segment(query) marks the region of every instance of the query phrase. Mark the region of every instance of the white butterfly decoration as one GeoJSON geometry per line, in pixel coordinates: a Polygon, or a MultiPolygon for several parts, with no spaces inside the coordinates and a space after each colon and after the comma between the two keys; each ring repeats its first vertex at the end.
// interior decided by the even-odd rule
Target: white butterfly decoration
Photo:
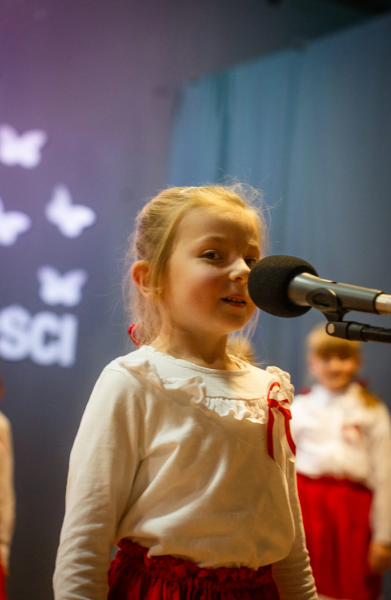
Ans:
{"type": "Polygon", "coordinates": [[[16,242],[19,235],[27,231],[31,226],[31,218],[26,214],[19,211],[5,211],[3,202],[0,197],[0,245],[7,246],[11,246],[16,242]]]}
{"type": "Polygon", "coordinates": [[[20,135],[11,125],[0,125],[0,160],[4,165],[9,166],[19,165],[27,169],[31,169],[37,167],[41,161],[41,151],[48,138],[47,134],[42,130],[30,130],[20,135]]]}
{"type": "Polygon", "coordinates": [[[66,237],[73,238],[80,236],[84,228],[88,227],[94,224],[96,220],[96,213],[88,206],[76,204],[72,204],[72,197],[69,189],[64,184],[59,184],[54,189],[51,199],[45,208],[45,214],[48,221],[57,226],[61,233],[66,237]]]}
{"type": "Polygon", "coordinates": [[[82,300],[82,288],[88,278],[87,272],[83,269],[74,269],[69,271],[62,275],[58,270],[51,266],[46,265],[39,268],[37,272],[37,277],[40,284],[39,295],[42,301],[52,306],[61,304],[68,307],[77,305],[82,300]]]}

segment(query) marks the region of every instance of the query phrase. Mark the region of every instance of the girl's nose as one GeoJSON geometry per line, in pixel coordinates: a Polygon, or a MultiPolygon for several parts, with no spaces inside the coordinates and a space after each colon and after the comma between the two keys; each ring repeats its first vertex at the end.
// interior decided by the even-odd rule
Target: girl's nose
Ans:
{"type": "Polygon", "coordinates": [[[230,277],[231,281],[242,280],[245,282],[248,280],[248,276],[250,271],[250,267],[247,264],[243,258],[239,258],[232,264],[230,273],[230,277]]]}
{"type": "Polygon", "coordinates": [[[338,357],[334,357],[330,360],[329,365],[329,367],[333,370],[339,370],[341,367],[341,362],[339,358],[338,357]]]}

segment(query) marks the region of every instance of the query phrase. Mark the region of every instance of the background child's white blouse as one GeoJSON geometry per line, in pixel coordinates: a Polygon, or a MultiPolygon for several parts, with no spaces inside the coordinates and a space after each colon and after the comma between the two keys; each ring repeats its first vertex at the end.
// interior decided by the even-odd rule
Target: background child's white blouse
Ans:
{"type": "Polygon", "coordinates": [[[313,477],[329,475],[339,478],[347,478],[364,484],[374,492],[371,519],[374,540],[384,543],[391,544],[391,426],[389,412],[384,404],[380,403],[373,407],[366,407],[360,394],[360,386],[354,382],[343,392],[331,392],[318,384],[311,389],[310,393],[296,396],[291,408],[293,417],[291,423],[293,437],[297,445],[296,466],[297,472],[313,477]]]}
{"type": "Polygon", "coordinates": [[[288,376],[275,368],[267,372],[247,365],[236,371],[223,371],[203,368],[161,353],[150,347],[143,348],[114,361],[104,370],[95,387],[85,413],[72,451],[67,492],[67,510],[62,532],[55,577],[56,600],[107,599],[107,575],[112,544],[127,536],[149,549],[151,554],[169,554],[190,559],[202,567],[245,566],[255,569],[262,565],[276,563],[273,572],[283,600],[314,600],[316,595],[305,546],[295,483],[294,465],[285,453],[283,417],[277,416],[274,427],[275,462],[267,453],[266,431],[268,418],[267,389],[272,381],[279,381],[287,396],[293,396],[288,376]]]}

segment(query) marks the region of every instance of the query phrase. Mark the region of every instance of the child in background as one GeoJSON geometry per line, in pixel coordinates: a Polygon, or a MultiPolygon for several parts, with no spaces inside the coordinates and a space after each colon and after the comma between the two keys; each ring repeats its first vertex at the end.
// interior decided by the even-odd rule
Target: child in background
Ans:
{"type": "Polygon", "coordinates": [[[293,394],[288,375],[276,368],[261,370],[227,352],[227,335],[243,328],[256,312],[247,290],[248,274],[260,256],[266,232],[261,214],[247,201],[242,187],[209,186],[167,189],[147,204],[138,216],[134,238],[134,263],[131,270],[133,314],[132,338],[139,344],[139,349],[108,364],[95,387],[82,420],[71,455],[65,514],[54,579],[55,600],[236,600],[317,600],[304,537],[294,471],[294,448],[289,429],[289,400],[293,394]],[[113,544],[118,544],[120,548],[110,568],[110,554],[113,544]]]}
{"type": "Polygon", "coordinates": [[[390,566],[391,518],[391,430],[389,413],[384,403],[355,381],[361,365],[361,348],[359,343],[328,336],[323,325],[314,329],[307,338],[309,370],[318,382],[308,393],[296,396],[292,408],[292,432],[297,448],[298,488],[311,564],[320,598],[355,600],[378,600],[381,587],[381,576],[390,566]]]}
{"type": "MultiPolygon", "coordinates": [[[[13,478],[13,458],[12,439],[10,422],[4,414],[0,411],[0,600],[6,599],[5,582],[5,578],[8,573],[9,556],[14,524],[15,510],[15,504],[13,478]]],[[[5,395],[1,378],[0,377],[0,399],[5,395]]]]}

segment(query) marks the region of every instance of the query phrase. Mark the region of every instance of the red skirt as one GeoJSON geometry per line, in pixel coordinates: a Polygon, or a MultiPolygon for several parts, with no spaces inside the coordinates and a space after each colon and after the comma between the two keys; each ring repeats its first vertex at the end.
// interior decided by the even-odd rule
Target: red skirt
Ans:
{"type": "Polygon", "coordinates": [[[272,577],[271,565],[254,570],[245,567],[239,568],[232,568],[202,569],[192,562],[170,556],[146,556],[149,550],[128,539],[123,539],[119,544],[120,549],[111,564],[109,572],[109,591],[108,600],[279,600],[279,593],[272,577]]]}
{"type": "Polygon", "coordinates": [[[5,576],[4,571],[2,566],[0,563],[0,600],[6,600],[6,595],[5,576]]]}
{"type": "Polygon", "coordinates": [[[307,545],[318,593],[336,599],[363,600],[378,600],[381,588],[381,576],[372,574],[368,562],[368,554],[371,537],[369,518],[372,496],[372,492],[361,484],[344,479],[340,480],[329,477],[311,478],[298,474],[297,478],[299,497],[301,505],[307,545]]]}

